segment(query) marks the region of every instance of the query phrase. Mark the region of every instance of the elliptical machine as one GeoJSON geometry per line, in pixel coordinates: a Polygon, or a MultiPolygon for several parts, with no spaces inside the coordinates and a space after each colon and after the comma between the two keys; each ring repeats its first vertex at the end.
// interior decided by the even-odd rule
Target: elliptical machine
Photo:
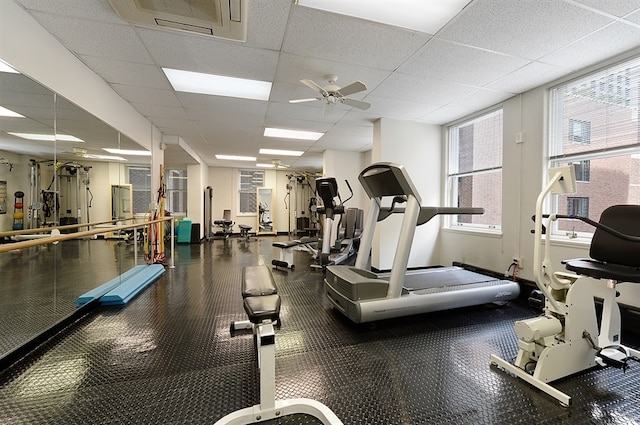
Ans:
{"type": "Polygon", "coordinates": [[[576,191],[574,167],[568,166],[549,169],[549,182],[540,194],[536,202],[534,264],[538,266],[534,270],[536,284],[545,297],[544,315],[516,322],[514,327],[518,338],[518,354],[513,364],[495,355],[491,355],[491,364],[499,366],[553,397],[567,408],[571,403],[571,397],[548,383],[596,366],[614,366],[626,370],[628,357],[640,358],[640,351],[621,345],[621,321],[620,310],[616,300],[617,295],[616,285],[623,282],[640,283],[640,205],[618,205],[610,207],[603,212],[599,223],[584,217],[553,214],[542,215],[542,203],[549,193],[557,194],[572,193],[576,191]],[[577,219],[596,227],[590,249],[590,258],[564,261],[566,269],[575,273],[553,272],[550,256],[550,227],[556,219],[577,219]],[[597,322],[593,287],[603,286],[603,306],[600,327],[597,322]],[[540,261],[540,242],[544,234],[544,260],[540,261]],[[545,227],[542,223],[543,217],[547,219],[545,227]]]}
{"type": "Polygon", "coordinates": [[[320,256],[320,266],[324,269],[327,265],[334,264],[340,264],[355,253],[355,247],[354,238],[338,238],[334,246],[331,246],[331,239],[336,215],[340,216],[340,222],[345,213],[345,209],[344,204],[353,197],[353,192],[348,180],[344,180],[350,192],[350,196],[346,199],[342,200],[339,193],[337,181],[334,177],[316,178],[316,192],[323,205],[316,208],[317,214],[327,216],[323,227],[322,248],[320,256]],[[338,201],[336,204],[336,197],[338,201]]]}

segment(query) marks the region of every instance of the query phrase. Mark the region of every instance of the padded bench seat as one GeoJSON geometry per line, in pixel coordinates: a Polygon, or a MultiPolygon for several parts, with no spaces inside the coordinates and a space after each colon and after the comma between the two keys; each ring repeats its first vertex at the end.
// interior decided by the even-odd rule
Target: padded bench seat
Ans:
{"type": "Polygon", "coordinates": [[[301,244],[301,241],[297,240],[291,240],[293,241],[279,242],[273,242],[271,246],[283,249],[287,249],[292,248],[301,244]]]}
{"type": "Polygon", "coordinates": [[[248,297],[244,299],[244,309],[248,316],[250,322],[254,324],[259,324],[266,320],[269,320],[274,323],[280,323],[279,316],[281,302],[279,294],[273,294],[271,295],[248,297]]]}
{"type": "Polygon", "coordinates": [[[261,265],[263,266],[247,266],[243,268],[242,291],[242,298],[255,297],[276,294],[277,290],[273,277],[270,270],[267,266],[261,265]]]}

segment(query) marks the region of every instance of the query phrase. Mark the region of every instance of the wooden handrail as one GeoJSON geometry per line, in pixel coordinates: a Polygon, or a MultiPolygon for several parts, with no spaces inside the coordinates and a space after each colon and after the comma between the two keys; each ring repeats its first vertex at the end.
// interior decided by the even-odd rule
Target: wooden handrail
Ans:
{"type": "MultiPolygon", "coordinates": [[[[12,251],[57,242],[85,237],[108,232],[124,230],[139,227],[144,227],[148,225],[175,219],[172,217],[164,217],[159,219],[136,224],[116,226],[108,229],[96,229],[85,231],[46,237],[30,240],[4,244],[0,244],[0,253],[12,251]]],[[[55,227],[48,230],[60,229],[55,227]]],[[[63,226],[63,228],[68,226],[63,226]]]]}
{"type": "Polygon", "coordinates": [[[121,221],[125,221],[134,220],[135,216],[122,219],[114,219],[105,221],[86,223],[68,225],[58,226],[53,226],[19,230],[0,232],[0,237],[10,237],[14,236],[31,234],[42,233],[50,233],[51,229],[65,230],[69,230],[84,227],[89,227],[93,226],[121,221]]]}

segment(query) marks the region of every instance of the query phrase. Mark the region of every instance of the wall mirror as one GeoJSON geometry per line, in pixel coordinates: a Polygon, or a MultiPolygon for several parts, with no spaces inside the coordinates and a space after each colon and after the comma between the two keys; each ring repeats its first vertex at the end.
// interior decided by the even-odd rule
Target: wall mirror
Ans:
{"type": "MultiPolygon", "coordinates": [[[[142,150],[140,146],[94,116],[24,75],[16,72],[0,72],[0,189],[5,199],[4,211],[0,211],[0,232],[11,231],[15,228],[29,229],[54,227],[66,224],[104,222],[112,220],[111,186],[129,188],[129,203],[121,195],[118,214],[131,216],[131,200],[130,169],[143,169],[149,185],[141,188],[141,197],[146,199],[143,213],[147,211],[151,196],[150,157],[135,157],[144,159],[127,160],[118,154],[119,149],[142,150]]],[[[85,237],[48,245],[0,253],[0,269],[6,278],[0,288],[0,360],[4,361],[21,347],[56,324],[77,313],[78,309],[74,302],[78,296],[120,275],[134,265],[134,243],[103,238],[85,237]]],[[[12,237],[0,237],[3,244],[31,236],[25,234],[12,237]]],[[[88,229],[84,227],[67,231],[74,232],[88,229]]]]}
{"type": "Polygon", "coordinates": [[[133,216],[132,184],[119,184],[117,185],[111,184],[111,199],[112,219],[124,219],[133,216]]]}
{"type": "Polygon", "coordinates": [[[273,221],[274,213],[273,190],[270,188],[257,188],[257,227],[257,234],[276,234],[276,232],[273,221]]]}

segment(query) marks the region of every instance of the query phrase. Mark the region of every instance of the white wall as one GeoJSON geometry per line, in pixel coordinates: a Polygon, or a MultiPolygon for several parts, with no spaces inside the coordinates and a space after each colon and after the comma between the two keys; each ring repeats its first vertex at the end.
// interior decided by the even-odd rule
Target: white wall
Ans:
{"type": "MultiPolygon", "coordinates": [[[[374,123],[374,136],[371,162],[393,162],[403,165],[407,171],[421,197],[421,206],[441,206],[441,167],[442,143],[440,126],[382,118],[374,123]]],[[[402,215],[395,215],[378,224],[372,250],[372,267],[381,270],[390,269],[396,249],[402,215]]],[[[437,216],[429,222],[417,228],[414,237],[408,267],[419,267],[439,264],[437,245],[440,218],[437,216]]]]}

